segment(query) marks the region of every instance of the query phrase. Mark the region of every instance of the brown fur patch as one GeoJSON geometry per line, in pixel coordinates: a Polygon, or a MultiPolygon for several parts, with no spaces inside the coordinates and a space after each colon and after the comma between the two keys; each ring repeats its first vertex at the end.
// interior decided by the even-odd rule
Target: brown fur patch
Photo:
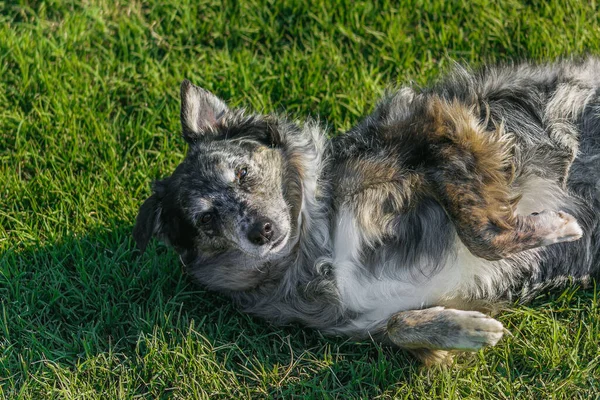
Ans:
{"type": "Polygon", "coordinates": [[[435,193],[454,222],[458,233],[464,243],[475,255],[488,259],[500,259],[512,253],[531,247],[525,243],[534,231],[524,225],[514,211],[520,197],[512,195],[511,185],[514,178],[514,168],[512,164],[512,141],[510,135],[506,134],[500,125],[495,131],[486,131],[469,108],[458,102],[447,102],[433,96],[428,103],[427,109],[431,123],[426,129],[432,140],[432,147],[439,157],[440,163],[430,175],[435,193]]]}
{"type": "Polygon", "coordinates": [[[341,182],[338,186],[346,189],[342,192],[336,193],[336,197],[340,203],[350,204],[364,238],[371,243],[382,241],[387,235],[393,219],[411,205],[419,196],[423,181],[422,175],[404,170],[398,165],[396,160],[389,158],[385,160],[371,160],[367,158],[361,158],[347,163],[343,168],[343,173],[339,174],[341,182]]]}
{"type": "Polygon", "coordinates": [[[441,154],[444,158],[445,164],[442,168],[451,170],[455,179],[445,182],[447,195],[459,210],[464,207],[460,204],[478,203],[482,208],[471,210],[476,214],[470,218],[471,222],[482,224],[490,221],[506,229],[515,223],[513,209],[516,199],[512,198],[509,186],[512,181],[511,170],[507,168],[511,163],[511,150],[512,142],[501,126],[494,131],[485,131],[476,119],[471,110],[457,102],[448,103],[434,97],[429,105],[429,111],[432,118],[432,139],[437,142],[441,154]]]}

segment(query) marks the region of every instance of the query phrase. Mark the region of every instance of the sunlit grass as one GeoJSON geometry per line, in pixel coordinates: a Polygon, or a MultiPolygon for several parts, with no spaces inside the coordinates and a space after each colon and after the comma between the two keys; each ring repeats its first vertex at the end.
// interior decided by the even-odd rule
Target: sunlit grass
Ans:
{"type": "Polygon", "coordinates": [[[496,347],[459,360],[451,369],[423,370],[403,353],[371,343],[358,343],[324,336],[295,326],[278,328],[238,312],[225,298],[206,292],[182,275],[177,257],[163,245],[153,243],[142,258],[133,256],[130,234],[137,209],[149,193],[150,180],[169,174],[186,151],[179,132],[179,84],[184,77],[211,90],[232,104],[266,112],[285,112],[294,117],[317,116],[333,135],[344,131],[370,111],[385,87],[408,82],[425,85],[456,60],[476,64],[526,59],[542,60],[588,52],[600,54],[600,18],[595,1],[434,1],[376,2],[272,1],[57,1],[0,1],[0,394],[6,398],[236,398],[262,397],[351,398],[594,398],[600,395],[600,315],[596,289],[572,289],[542,297],[529,307],[518,307],[499,317],[512,333],[496,347]]]}

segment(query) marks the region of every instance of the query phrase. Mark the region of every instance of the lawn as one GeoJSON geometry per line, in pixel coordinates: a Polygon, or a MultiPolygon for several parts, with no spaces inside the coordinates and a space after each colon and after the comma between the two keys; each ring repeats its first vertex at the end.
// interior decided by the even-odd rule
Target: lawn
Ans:
{"type": "Polygon", "coordinates": [[[126,1],[105,0],[67,1],[0,0],[0,396],[8,399],[257,398],[381,398],[564,399],[600,397],[600,324],[599,289],[574,287],[539,297],[532,305],[515,307],[499,317],[511,333],[497,347],[459,358],[451,368],[423,369],[404,353],[369,342],[357,343],[292,326],[278,328],[241,313],[222,296],[207,292],[183,275],[175,253],[156,241],[140,259],[134,255],[131,232],[138,207],[150,192],[150,182],[171,172],[186,152],[179,125],[179,84],[185,77],[219,95],[231,104],[266,112],[285,112],[293,118],[317,117],[332,135],[345,131],[369,111],[387,86],[409,82],[422,85],[434,79],[455,60],[476,64],[524,59],[542,60],[587,52],[600,54],[600,15],[596,1],[495,0],[371,2],[339,1],[334,7],[323,0],[300,1],[256,0],[223,2],[210,0],[126,1]]]}

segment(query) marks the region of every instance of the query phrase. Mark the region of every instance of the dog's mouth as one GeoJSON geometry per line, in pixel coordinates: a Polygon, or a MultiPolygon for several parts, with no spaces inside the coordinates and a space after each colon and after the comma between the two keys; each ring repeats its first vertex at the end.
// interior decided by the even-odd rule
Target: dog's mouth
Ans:
{"type": "Polygon", "coordinates": [[[287,232],[283,235],[282,235],[272,243],[270,248],[270,252],[277,252],[281,250],[287,243],[289,236],[289,232],[287,232]]]}
{"type": "Polygon", "coordinates": [[[274,240],[260,247],[256,246],[237,246],[239,250],[240,250],[248,256],[254,259],[258,260],[267,261],[277,259],[281,254],[285,247],[289,242],[290,233],[288,231],[278,237],[274,240]]]}

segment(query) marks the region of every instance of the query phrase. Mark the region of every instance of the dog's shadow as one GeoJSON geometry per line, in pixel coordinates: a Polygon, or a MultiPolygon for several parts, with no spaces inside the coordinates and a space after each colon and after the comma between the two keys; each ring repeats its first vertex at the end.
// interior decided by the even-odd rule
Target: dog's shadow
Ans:
{"type": "Polygon", "coordinates": [[[220,392],[228,386],[226,394],[255,393],[287,397],[303,393],[352,393],[372,397],[395,390],[399,382],[409,383],[423,374],[422,368],[407,354],[369,341],[361,342],[324,337],[315,331],[296,326],[276,327],[240,312],[226,297],[205,291],[184,274],[177,256],[163,245],[154,242],[141,257],[134,250],[130,225],[110,229],[102,228],[81,237],[73,236],[48,246],[36,248],[11,248],[0,255],[0,325],[4,343],[4,376],[10,376],[16,386],[30,374],[44,376],[51,382],[53,374],[80,374],[82,365],[99,365],[103,368],[112,368],[116,365],[134,370],[143,392],[147,391],[155,378],[167,385],[178,385],[176,377],[189,376],[217,385],[213,391],[220,392]]]}
{"type": "Polygon", "coordinates": [[[0,298],[2,302],[0,317],[0,333],[6,345],[5,376],[12,376],[16,383],[25,379],[27,374],[40,375],[77,373],[83,363],[120,363],[142,371],[141,378],[150,380],[170,368],[181,373],[218,374],[226,381],[239,383],[263,393],[298,393],[300,387],[319,388],[329,381],[330,388],[362,385],[354,381],[361,368],[374,377],[368,385],[377,385],[404,380],[403,372],[418,368],[414,361],[404,354],[369,343],[356,343],[337,338],[325,338],[317,332],[294,326],[278,328],[241,312],[224,296],[205,291],[184,274],[175,252],[154,241],[142,256],[135,252],[130,226],[94,230],[85,236],[73,236],[44,247],[19,249],[16,245],[0,254],[0,298]],[[382,371],[372,371],[374,361],[382,371]]]}

